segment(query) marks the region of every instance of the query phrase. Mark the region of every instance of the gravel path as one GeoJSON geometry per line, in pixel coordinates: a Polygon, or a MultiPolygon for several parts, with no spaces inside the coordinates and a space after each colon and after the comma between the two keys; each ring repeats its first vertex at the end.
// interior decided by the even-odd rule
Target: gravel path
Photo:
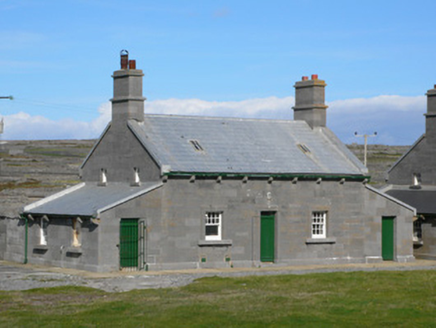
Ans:
{"type": "Polygon", "coordinates": [[[214,270],[208,270],[204,269],[176,271],[154,272],[135,272],[128,274],[120,272],[110,273],[94,273],[69,269],[33,266],[0,261],[0,290],[24,290],[36,288],[43,288],[61,286],[83,286],[95,288],[110,292],[121,292],[136,289],[163,288],[184,286],[191,283],[196,279],[203,277],[217,276],[224,277],[236,277],[252,275],[306,274],[313,273],[366,271],[375,271],[386,270],[397,271],[420,270],[436,270],[436,261],[417,260],[416,262],[403,264],[394,262],[385,262],[377,264],[353,264],[329,266],[304,266],[236,269],[214,270]]]}

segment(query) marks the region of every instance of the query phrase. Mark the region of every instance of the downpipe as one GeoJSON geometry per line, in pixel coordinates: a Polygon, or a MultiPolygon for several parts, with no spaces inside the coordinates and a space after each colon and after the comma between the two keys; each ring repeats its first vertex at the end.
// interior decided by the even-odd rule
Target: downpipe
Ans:
{"type": "Polygon", "coordinates": [[[24,247],[24,257],[23,264],[27,264],[28,262],[28,218],[20,214],[21,219],[23,219],[25,223],[25,230],[24,247]]]}

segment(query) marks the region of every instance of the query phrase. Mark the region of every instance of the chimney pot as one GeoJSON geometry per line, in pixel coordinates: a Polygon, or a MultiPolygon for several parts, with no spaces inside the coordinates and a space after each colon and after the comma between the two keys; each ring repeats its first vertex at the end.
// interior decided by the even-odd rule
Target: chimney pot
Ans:
{"type": "Polygon", "coordinates": [[[308,80],[308,76],[303,76],[302,79],[302,81],[307,81],[308,80]]]}
{"type": "Polygon", "coordinates": [[[434,86],[434,89],[436,89],[436,83],[434,86]]]}
{"type": "Polygon", "coordinates": [[[312,74],[311,77],[312,80],[318,80],[318,75],[316,74],[312,74]]]}
{"type": "Polygon", "coordinates": [[[129,69],[131,69],[135,70],[136,68],[136,60],[129,60],[129,69]]]}
{"type": "Polygon", "coordinates": [[[128,51],[126,50],[121,50],[120,54],[121,60],[121,69],[128,69],[128,51]]]}

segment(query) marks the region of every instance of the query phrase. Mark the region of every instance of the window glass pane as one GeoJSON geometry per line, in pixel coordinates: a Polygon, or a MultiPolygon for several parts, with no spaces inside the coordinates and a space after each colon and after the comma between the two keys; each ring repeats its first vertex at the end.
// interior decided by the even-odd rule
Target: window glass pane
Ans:
{"type": "Polygon", "coordinates": [[[206,226],[206,236],[210,236],[212,235],[217,236],[218,234],[218,226],[206,226]]]}

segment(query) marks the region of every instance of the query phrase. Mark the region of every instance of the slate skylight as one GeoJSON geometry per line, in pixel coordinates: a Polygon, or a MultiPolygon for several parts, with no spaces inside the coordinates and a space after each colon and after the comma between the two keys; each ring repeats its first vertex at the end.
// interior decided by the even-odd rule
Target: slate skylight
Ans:
{"type": "Polygon", "coordinates": [[[204,150],[203,148],[198,141],[198,140],[191,139],[190,141],[189,139],[189,141],[196,151],[198,151],[203,152],[204,150]]]}
{"type": "Polygon", "coordinates": [[[309,148],[304,144],[299,144],[297,145],[302,152],[306,154],[310,154],[311,152],[309,148]]]}

